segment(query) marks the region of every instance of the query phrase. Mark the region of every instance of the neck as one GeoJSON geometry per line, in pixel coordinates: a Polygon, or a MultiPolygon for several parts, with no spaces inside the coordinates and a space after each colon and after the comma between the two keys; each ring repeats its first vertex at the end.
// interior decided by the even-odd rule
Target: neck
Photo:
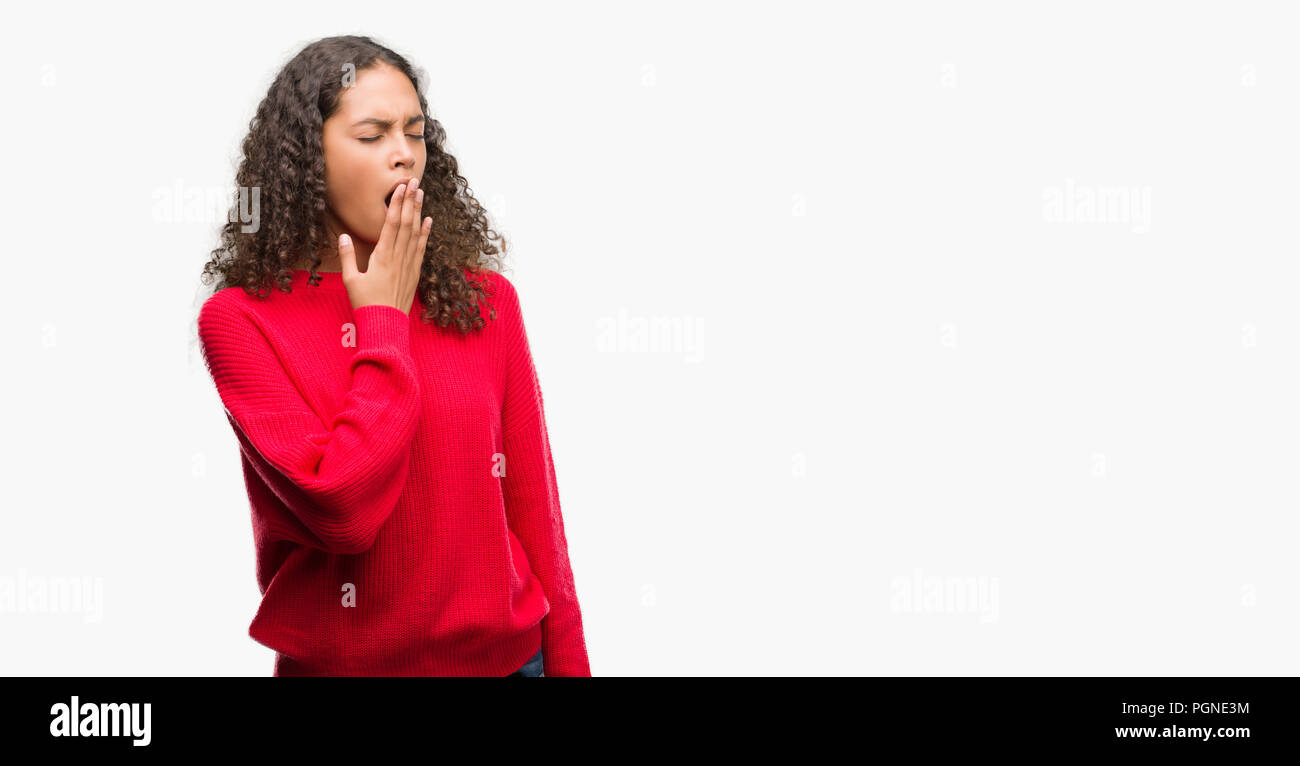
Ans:
{"type": "MultiPolygon", "coordinates": [[[[341,262],[337,246],[317,251],[322,263],[316,270],[321,273],[341,273],[342,269],[341,262]]],[[[375,244],[363,240],[348,231],[353,244],[358,270],[364,273],[367,269],[369,260],[375,244]]],[[[328,217],[327,232],[336,244],[342,228],[332,214],[328,217]]],[[[303,270],[310,270],[310,262],[306,259],[300,259],[293,268],[303,270]]]]}

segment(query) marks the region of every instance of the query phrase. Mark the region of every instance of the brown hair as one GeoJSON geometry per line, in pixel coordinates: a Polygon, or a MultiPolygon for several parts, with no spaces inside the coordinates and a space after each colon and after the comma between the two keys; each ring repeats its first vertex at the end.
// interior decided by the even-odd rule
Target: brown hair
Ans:
{"type": "Polygon", "coordinates": [[[246,232],[234,209],[221,232],[221,245],[213,250],[200,281],[214,285],[213,292],[236,286],[261,299],[274,287],[290,293],[293,268],[305,255],[313,283],[318,279],[319,251],[337,248],[326,230],[326,190],[321,126],[339,107],[345,64],[353,65],[353,74],[386,62],[407,76],[415,88],[425,123],[426,168],[419,187],[426,191],[420,217],[432,216],[432,224],[417,290],[426,307],[423,318],[444,327],[453,321],[464,334],[487,324],[480,315],[478,299],[486,293],[487,282],[467,279],[466,272],[502,271],[499,257],[506,251],[505,238],[488,226],[486,211],[474,197],[453,156],[443,149],[446,134],[440,122],[431,116],[417,74],[405,58],[367,37],[341,36],[321,39],[306,46],[280,70],[259,106],[242,143],[243,157],[236,174],[237,190],[258,189],[259,221],[255,231],[246,232]]]}

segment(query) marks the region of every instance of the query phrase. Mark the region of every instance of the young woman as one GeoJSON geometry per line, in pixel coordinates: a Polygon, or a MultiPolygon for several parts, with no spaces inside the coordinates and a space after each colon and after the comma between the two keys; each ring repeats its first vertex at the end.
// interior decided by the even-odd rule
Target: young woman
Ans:
{"type": "Polygon", "coordinates": [[[445,131],[428,113],[417,77],[407,60],[368,38],[347,36],[319,40],[299,52],[275,78],[251,123],[236,181],[243,203],[255,203],[254,226],[232,220],[204,270],[203,283],[216,284],[197,320],[204,356],[238,442],[253,521],[261,604],[250,627],[251,638],[276,651],[275,675],[363,675],[590,676],[538,380],[515,290],[492,257],[505,250],[444,145],[445,131]]]}

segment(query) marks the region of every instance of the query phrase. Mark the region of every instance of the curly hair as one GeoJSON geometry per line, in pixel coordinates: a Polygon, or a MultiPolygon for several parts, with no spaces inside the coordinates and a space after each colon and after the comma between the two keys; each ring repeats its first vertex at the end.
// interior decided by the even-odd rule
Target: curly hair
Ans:
{"type": "Polygon", "coordinates": [[[502,270],[499,257],[506,252],[506,239],[488,226],[486,211],[472,194],[455,158],[444,149],[445,129],[431,115],[416,72],[404,57],[364,36],[339,36],[320,39],[306,46],[280,70],[257,109],[242,145],[243,157],[236,174],[236,204],[220,234],[221,242],[204,268],[201,281],[215,291],[236,286],[261,299],[274,287],[291,293],[292,269],[304,256],[310,263],[311,284],[319,280],[320,251],[337,247],[326,228],[326,184],[322,135],[323,123],[338,110],[343,82],[339,74],[350,63],[356,73],[385,62],[406,75],[414,85],[427,125],[424,140],[428,160],[419,187],[426,190],[420,215],[433,217],[417,291],[426,307],[423,319],[445,327],[453,321],[463,334],[484,327],[478,300],[486,294],[487,281],[469,280],[466,275],[502,270]],[[242,190],[258,190],[259,225],[248,233],[236,212],[242,190]]]}

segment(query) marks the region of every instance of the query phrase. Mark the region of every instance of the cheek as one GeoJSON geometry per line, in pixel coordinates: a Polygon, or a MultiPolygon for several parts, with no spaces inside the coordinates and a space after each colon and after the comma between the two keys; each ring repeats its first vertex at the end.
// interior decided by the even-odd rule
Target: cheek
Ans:
{"type": "Polygon", "coordinates": [[[382,199],[377,200],[366,191],[374,186],[373,170],[367,170],[365,165],[359,162],[351,163],[344,161],[326,169],[327,200],[331,208],[339,215],[356,223],[364,222],[375,214],[375,208],[383,209],[382,199]]]}
{"type": "Polygon", "coordinates": [[[327,194],[331,201],[339,206],[355,205],[359,198],[364,179],[366,164],[363,157],[353,148],[336,145],[326,146],[324,154],[325,164],[325,178],[327,186],[327,194]]]}

